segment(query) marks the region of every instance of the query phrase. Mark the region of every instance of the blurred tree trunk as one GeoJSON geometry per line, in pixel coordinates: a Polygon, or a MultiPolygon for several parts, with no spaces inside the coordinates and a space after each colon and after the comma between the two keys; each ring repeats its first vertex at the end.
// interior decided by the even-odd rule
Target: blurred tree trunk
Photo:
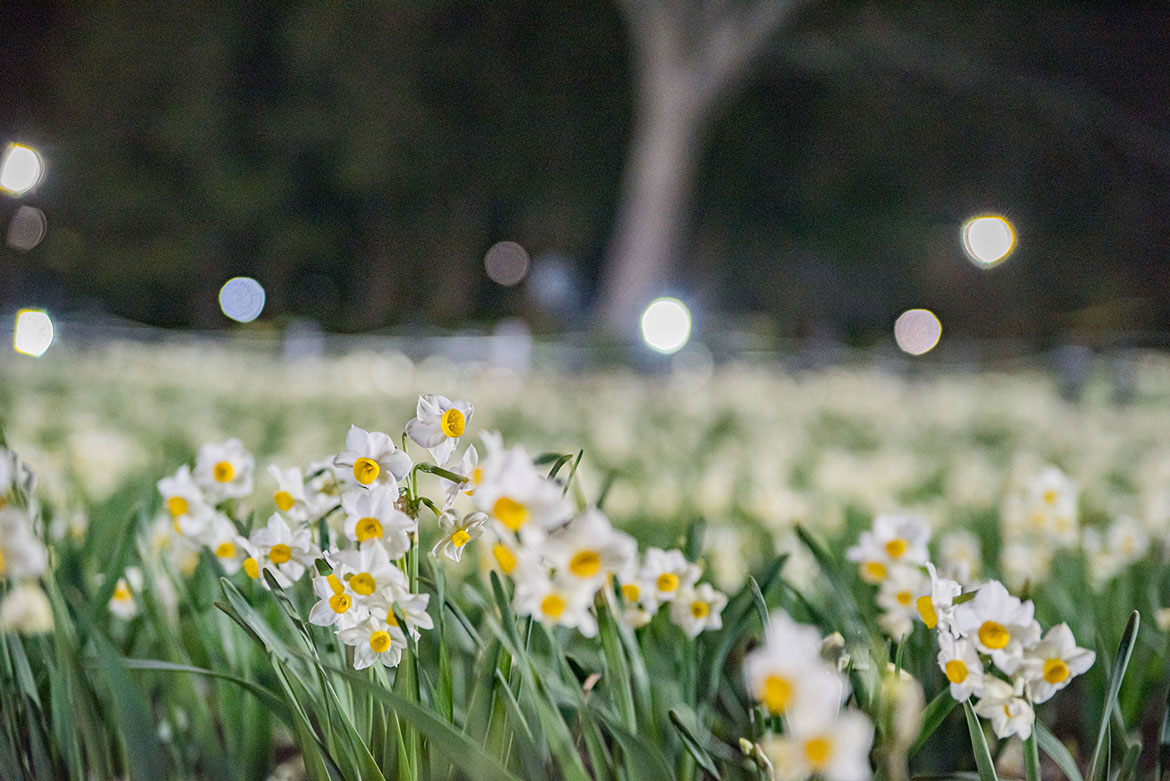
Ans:
{"type": "Polygon", "coordinates": [[[722,100],[743,82],[755,58],[802,0],[619,0],[629,30],[634,74],[635,125],[624,169],[621,199],[614,232],[608,248],[595,313],[599,327],[616,337],[629,336],[644,305],[664,290],[683,247],[704,126],[722,100]]]}

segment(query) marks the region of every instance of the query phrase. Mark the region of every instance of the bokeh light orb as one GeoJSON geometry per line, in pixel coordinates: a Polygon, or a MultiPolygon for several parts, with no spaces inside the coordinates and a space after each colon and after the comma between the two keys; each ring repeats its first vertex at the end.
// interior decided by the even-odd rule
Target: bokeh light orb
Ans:
{"type": "Polygon", "coordinates": [[[942,332],[941,322],[934,313],[926,309],[911,309],[899,316],[895,323],[894,330],[895,341],[902,351],[911,355],[921,355],[933,349],[939,342],[942,332]]]}
{"type": "Polygon", "coordinates": [[[0,189],[12,195],[22,195],[37,185],[44,173],[44,165],[38,153],[30,147],[10,142],[0,162],[0,189]]]}
{"type": "Polygon", "coordinates": [[[963,247],[970,258],[978,265],[986,267],[997,264],[1007,257],[1015,246],[1015,231],[1007,220],[1000,216],[988,215],[971,219],[963,226],[962,237],[963,247]]]}
{"type": "Polygon", "coordinates": [[[645,310],[641,319],[641,329],[643,340],[651,349],[664,354],[673,354],[685,346],[690,337],[692,322],[690,311],[684,303],[675,298],[661,297],[653,301],[645,310]]]}
{"type": "Polygon", "coordinates": [[[513,241],[502,241],[493,245],[486,253],[484,259],[485,270],[490,279],[500,285],[510,287],[517,285],[524,279],[528,272],[530,264],[530,259],[526,250],[519,244],[513,241]]]}
{"type": "Polygon", "coordinates": [[[7,243],[9,247],[19,251],[26,252],[36,247],[44,238],[47,232],[47,220],[42,210],[31,206],[20,206],[14,214],[9,226],[7,234],[7,243]]]}
{"type": "Polygon", "coordinates": [[[238,322],[245,323],[255,320],[262,312],[265,304],[266,296],[264,288],[255,279],[248,277],[234,277],[224,284],[219,293],[219,301],[221,309],[227,317],[238,322]]]}
{"type": "Polygon", "coordinates": [[[48,314],[41,310],[24,309],[19,311],[16,317],[13,340],[13,346],[16,352],[36,357],[42,356],[52,343],[54,338],[54,329],[52,321],[48,314]]]}

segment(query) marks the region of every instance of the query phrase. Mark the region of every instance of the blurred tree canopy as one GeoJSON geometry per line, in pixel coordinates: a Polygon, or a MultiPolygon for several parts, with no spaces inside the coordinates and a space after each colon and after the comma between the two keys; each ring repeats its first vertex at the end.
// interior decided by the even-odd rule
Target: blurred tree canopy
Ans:
{"type": "MultiPolygon", "coordinates": [[[[496,240],[518,240],[536,260],[548,252],[568,257],[592,296],[616,222],[623,166],[637,111],[629,28],[618,8],[601,2],[502,2],[12,5],[1,39],[15,56],[0,68],[10,110],[0,120],[3,137],[36,145],[50,162],[49,176],[28,201],[46,210],[49,238],[31,253],[0,250],[0,302],[11,305],[48,299],[166,326],[221,326],[215,293],[231,275],[253,275],[268,289],[267,319],[312,316],[329,328],[353,331],[414,323],[453,326],[519,312],[550,329],[580,324],[579,313],[537,313],[523,288],[498,287],[483,275],[482,254],[496,240]]],[[[1101,7],[1053,2],[810,3],[776,35],[743,82],[723,96],[700,138],[689,218],[669,285],[707,310],[746,314],[768,331],[799,335],[827,330],[855,339],[886,330],[902,308],[928,305],[952,332],[1046,338],[1059,334],[1170,330],[1166,185],[1170,179],[1170,58],[1163,41],[1170,11],[1161,7],[1101,7]],[[1021,240],[1011,261],[987,272],[965,262],[957,239],[963,218],[987,211],[1006,214],[1021,240]]]]}

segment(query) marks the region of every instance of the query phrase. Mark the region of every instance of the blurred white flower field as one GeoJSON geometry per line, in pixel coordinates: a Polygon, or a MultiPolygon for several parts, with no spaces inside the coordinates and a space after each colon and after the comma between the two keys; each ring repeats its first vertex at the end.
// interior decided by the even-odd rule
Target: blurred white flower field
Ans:
{"type": "Polygon", "coordinates": [[[6,445],[0,464],[0,628],[0,766],[16,777],[306,776],[312,778],[761,778],[860,781],[872,777],[1160,778],[1170,739],[1167,711],[1170,592],[1170,362],[1152,355],[1140,360],[1138,393],[1127,405],[1112,402],[1107,377],[1092,378],[1081,401],[1064,401],[1043,371],[910,373],[860,365],[794,373],[746,363],[645,376],[624,369],[531,373],[367,351],[291,362],[246,349],[118,343],[38,360],[3,358],[0,413],[6,445]]]}

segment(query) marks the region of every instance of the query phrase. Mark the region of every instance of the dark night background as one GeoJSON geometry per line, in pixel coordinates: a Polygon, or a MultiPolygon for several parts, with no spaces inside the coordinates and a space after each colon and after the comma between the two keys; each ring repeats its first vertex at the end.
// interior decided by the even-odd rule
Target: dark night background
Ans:
{"type": "MultiPolygon", "coordinates": [[[[409,326],[461,327],[519,313],[542,332],[585,325],[616,216],[635,107],[628,28],[619,9],[606,2],[507,3],[5,4],[0,32],[0,139],[36,146],[50,166],[44,183],[21,201],[43,208],[50,226],[46,240],[27,254],[0,248],[0,309],[37,305],[177,327],[226,327],[215,294],[227,277],[250,274],[268,289],[265,321],[278,325],[299,314],[342,332],[409,326]],[[522,243],[538,266],[553,254],[569,259],[583,302],[541,310],[525,287],[502,288],[483,275],[483,253],[503,238],[522,243]]],[[[1170,205],[1170,6],[1042,2],[809,3],[771,41],[745,81],[728,91],[704,130],[687,233],[670,284],[709,311],[779,337],[827,332],[864,343],[910,306],[936,311],[951,335],[1170,344],[1170,205]],[[1015,224],[1020,245],[1001,267],[980,270],[966,260],[958,240],[962,220],[984,211],[1004,214],[1015,224]]],[[[5,221],[19,202],[2,198],[5,221]]]]}

